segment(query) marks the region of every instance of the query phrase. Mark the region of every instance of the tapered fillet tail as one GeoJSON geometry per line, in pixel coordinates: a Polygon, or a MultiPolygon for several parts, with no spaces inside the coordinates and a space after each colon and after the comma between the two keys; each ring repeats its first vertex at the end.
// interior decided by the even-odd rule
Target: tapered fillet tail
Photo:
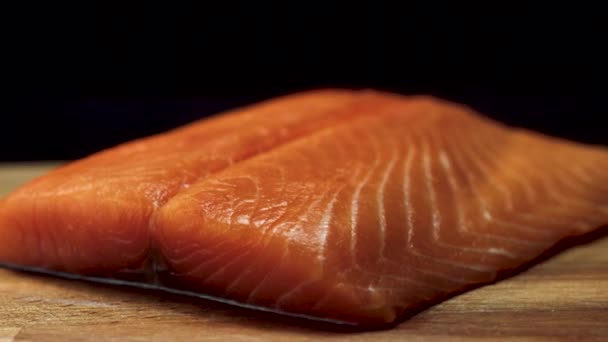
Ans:
{"type": "Polygon", "coordinates": [[[130,142],[69,164],[23,186],[0,202],[0,263],[110,282],[127,279],[245,306],[309,318],[370,327],[387,326],[458,293],[493,281],[536,260],[539,256],[572,237],[588,234],[608,224],[608,150],[602,147],[581,144],[503,125],[463,106],[430,97],[409,97],[373,91],[324,90],[291,95],[245,107],[154,136],[130,142]]]}

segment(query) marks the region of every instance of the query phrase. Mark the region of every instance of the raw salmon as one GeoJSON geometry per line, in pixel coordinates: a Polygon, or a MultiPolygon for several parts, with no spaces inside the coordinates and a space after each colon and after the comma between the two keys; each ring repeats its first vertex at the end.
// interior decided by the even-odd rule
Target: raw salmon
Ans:
{"type": "Polygon", "coordinates": [[[128,274],[143,274],[147,281],[273,311],[365,326],[388,325],[405,317],[414,310],[474,286],[494,281],[499,273],[528,263],[563,239],[587,233],[608,224],[608,151],[603,147],[579,144],[500,124],[458,104],[429,97],[409,97],[370,91],[323,90],[291,95],[227,113],[162,134],[122,145],[67,165],[20,188],[0,203],[0,262],[97,277],[123,278],[128,274]]]}

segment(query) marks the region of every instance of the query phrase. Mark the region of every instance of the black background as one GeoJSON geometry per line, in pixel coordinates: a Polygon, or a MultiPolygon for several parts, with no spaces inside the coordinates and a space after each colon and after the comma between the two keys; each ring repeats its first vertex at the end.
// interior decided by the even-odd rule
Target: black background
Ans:
{"type": "Polygon", "coordinates": [[[400,6],[381,3],[326,2],[322,5],[282,3],[263,6],[255,2],[245,6],[232,2],[206,2],[156,5],[146,1],[104,2],[60,6],[55,3],[41,5],[29,3],[1,11],[2,95],[0,106],[0,160],[74,159],[127,140],[159,132],[228,108],[291,92],[322,87],[373,88],[408,94],[430,94],[470,105],[485,114],[505,122],[588,143],[608,144],[605,97],[600,89],[605,88],[607,27],[603,9],[570,4],[543,6],[518,6],[511,2],[499,7],[456,4],[446,5],[401,2],[400,6]]]}

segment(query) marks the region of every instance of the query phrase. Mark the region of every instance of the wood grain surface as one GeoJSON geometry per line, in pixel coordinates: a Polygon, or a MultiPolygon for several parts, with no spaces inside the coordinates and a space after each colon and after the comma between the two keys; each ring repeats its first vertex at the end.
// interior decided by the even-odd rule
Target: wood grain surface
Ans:
{"type": "MultiPolygon", "coordinates": [[[[155,291],[90,283],[0,269],[0,341],[78,341],[82,340],[151,341],[225,341],[315,341],[320,339],[345,340],[469,341],[490,340],[502,341],[519,340],[608,340],[608,237],[599,235],[590,242],[568,249],[510,278],[464,293],[420,313],[389,330],[366,332],[353,332],[341,328],[237,308],[204,300],[155,291]]],[[[45,172],[59,164],[53,163],[32,164],[0,164],[0,197],[27,180],[45,172]]]]}

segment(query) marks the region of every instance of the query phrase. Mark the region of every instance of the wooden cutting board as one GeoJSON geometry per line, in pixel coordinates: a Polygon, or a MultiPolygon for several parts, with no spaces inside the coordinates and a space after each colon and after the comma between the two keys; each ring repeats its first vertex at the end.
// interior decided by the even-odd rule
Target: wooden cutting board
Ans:
{"type": "MultiPolygon", "coordinates": [[[[0,269],[0,341],[57,341],[88,340],[151,341],[161,340],[190,341],[202,340],[253,341],[285,340],[292,341],[315,341],[319,339],[358,340],[442,340],[477,341],[481,339],[504,340],[608,340],[608,237],[600,238],[590,243],[572,248],[513,277],[460,295],[420,313],[391,330],[358,333],[283,317],[235,308],[213,302],[154,291],[95,284],[16,272],[0,269]]],[[[56,163],[0,165],[0,197],[27,180],[55,167],[56,163]]]]}

